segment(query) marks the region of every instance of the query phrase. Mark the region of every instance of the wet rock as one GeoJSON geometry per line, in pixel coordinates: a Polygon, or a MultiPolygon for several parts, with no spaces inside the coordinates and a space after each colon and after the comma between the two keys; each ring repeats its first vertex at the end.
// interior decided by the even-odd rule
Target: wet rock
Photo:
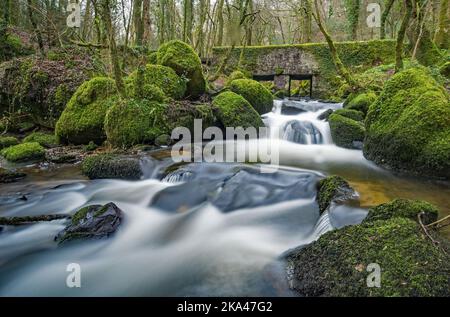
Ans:
{"type": "Polygon", "coordinates": [[[2,168],[0,168],[0,183],[9,183],[17,181],[26,177],[26,174],[24,173],[13,171],[2,168]]]}
{"type": "Polygon", "coordinates": [[[331,109],[329,109],[327,110],[318,116],[318,119],[321,120],[328,121],[329,116],[333,113],[333,110],[331,109]]]}
{"type": "Polygon", "coordinates": [[[69,218],[71,217],[67,215],[40,215],[39,216],[35,216],[13,217],[0,217],[0,225],[7,225],[14,226],[23,225],[36,222],[50,221],[69,218]]]}
{"type": "Polygon", "coordinates": [[[140,159],[137,157],[131,157],[107,153],[105,154],[100,154],[87,157],[82,162],[82,173],[91,179],[119,179],[138,180],[142,177],[143,173],[141,169],[140,159]]]}
{"type": "Polygon", "coordinates": [[[284,134],[283,139],[300,144],[323,144],[323,138],[321,133],[311,122],[303,121],[292,121],[287,123],[284,130],[284,134]]]}
{"type": "Polygon", "coordinates": [[[223,164],[203,163],[201,164],[191,164],[180,167],[175,171],[166,176],[164,180],[175,182],[183,181],[184,183],[169,187],[161,191],[153,199],[150,205],[168,211],[185,211],[204,202],[208,202],[225,212],[246,208],[252,208],[260,206],[273,204],[285,201],[304,198],[311,199],[315,196],[315,184],[318,178],[314,173],[279,170],[272,173],[262,173],[258,167],[238,164],[223,164]]]}
{"type": "Polygon", "coordinates": [[[79,161],[83,158],[83,149],[80,147],[58,147],[56,148],[52,148],[47,150],[45,156],[47,161],[54,163],[60,164],[65,163],[73,163],[79,161]]]}
{"type": "Polygon", "coordinates": [[[70,224],[55,237],[55,241],[61,243],[77,239],[99,239],[108,237],[116,232],[122,221],[124,216],[122,210],[118,208],[115,204],[111,202],[103,206],[101,205],[93,205],[85,207],[76,212],[73,216],[70,224]]]}
{"type": "Polygon", "coordinates": [[[349,184],[346,180],[339,176],[330,176],[326,178],[321,180],[317,184],[317,190],[318,190],[316,199],[319,205],[319,209],[321,213],[328,209],[330,205],[334,203],[341,204],[345,202],[356,201],[358,200],[359,196],[353,188],[349,184]]]}

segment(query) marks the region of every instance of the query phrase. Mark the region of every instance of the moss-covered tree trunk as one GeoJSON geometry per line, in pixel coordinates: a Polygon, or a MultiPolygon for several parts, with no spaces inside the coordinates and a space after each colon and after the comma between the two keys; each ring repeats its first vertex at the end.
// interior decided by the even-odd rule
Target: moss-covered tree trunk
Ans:
{"type": "Polygon", "coordinates": [[[406,31],[409,24],[412,12],[413,4],[412,5],[412,0],[405,0],[405,14],[403,18],[401,26],[398,32],[396,44],[396,62],[395,71],[398,72],[403,69],[403,60],[404,42],[406,31]]]}
{"type": "Polygon", "coordinates": [[[113,72],[117,90],[122,97],[126,97],[125,87],[123,82],[122,75],[117,47],[115,39],[115,31],[112,23],[111,10],[111,5],[110,0],[101,0],[101,4],[103,20],[108,35],[109,49],[110,55],[113,72]]]}
{"type": "Polygon", "coordinates": [[[184,0],[183,5],[183,12],[184,10],[183,19],[183,41],[187,43],[192,44],[192,39],[193,19],[193,0],[184,0]]]}
{"type": "Polygon", "coordinates": [[[133,23],[135,35],[135,45],[138,46],[142,46],[143,33],[143,29],[142,8],[142,0],[134,0],[133,15],[133,23]]]}
{"type": "Polygon", "coordinates": [[[343,77],[346,82],[351,86],[354,91],[359,87],[351,74],[342,62],[340,58],[335,45],[325,26],[322,21],[320,13],[319,4],[319,0],[314,0],[315,12],[313,16],[320,30],[324,36],[328,44],[331,56],[335,66],[339,75],[343,77]]]}
{"type": "Polygon", "coordinates": [[[449,0],[441,0],[440,3],[439,16],[438,29],[435,37],[435,41],[437,46],[443,49],[449,49],[450,47],[449,42],[450,44],[450,26],[449,11],[450,13],[449,4],[450,6],[449,0]]]}
{"type": "Polygon", "coordinates": [[[216,43],[217,46],[222,46],[223,44],[223,39],[224,21],[223,14],[224,0],[218,0],[217,13],[217,29],[218,31],[216,43]]]}
{"type": "Polygon", "coordinates": [[[150,42],[152,29],[150,15],[150,0],[143,0],[142,19],[142,24],[144,29],[143,32],[143,45],[147,46],[150,42]]]}
{"type": "Polygon", "coordinates": [[[381,39],[385,39],[386,37],[386,22],[392,8],[395,0],[386,0],[385,3],[385,8],[382,14],[381,18],[380,33],[380,37],[381,39]]]}
{"type": "Polygon", "coordinates": [[[357,33],[359,21],[360,4],[360,0],[345,0],[344,3],[346,8],[348,25],[349,37],[352,41],[357,39],[357,33]]]}

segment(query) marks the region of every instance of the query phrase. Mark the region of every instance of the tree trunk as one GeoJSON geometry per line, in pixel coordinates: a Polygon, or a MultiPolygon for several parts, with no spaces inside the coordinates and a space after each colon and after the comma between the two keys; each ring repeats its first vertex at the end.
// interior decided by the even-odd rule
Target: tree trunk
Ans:
{"type": "Polygon", "coordinates": [[[216,44],[218,46],[222,46],[223,44],[223,35],[224,23],[223,12],[224,0],[218,0],[217,15],[217,24],[218,34],[216,44]]]}
{"type": "Polygon", "coordinates": [[[184,11],[183,18],[183,40],[184,42],[192,44],[193,42],[192,36],[193,22],[193,0],[184,0],[183,7],[184,11]]]}
{"type": "Polygon", "coordinates": [[[119,59],[117,47],[115,39],[115,31],[112,22],[111,11],[111,7],[110,0],[102,0],[102,10],[103,20],[107,32],[109,43],[109,48],[114,77],[116,84],[117,89],[120,95],[125,98],[126,96],[125,87],[122,78],[122,74],[119,59]]]}
{"type": "Polygon", "coordinates": [[[320,30],[324,36],[328,44],[333,61],[339,75],[341,75],[344,79],[350,86],[354,91],[359,87],[351,74],[342,62],[340,58],[334,43],[331,37],[326,29],[321,17],[319,7],[318,0],[314,0],[315,8],[315,12],[316,12],[313,16],[320,30]]]}
{"type": "Polygon", "coordinates": [[[395,72],[400,72],[403,68],[403,60],[404,42],[406,30],[409,24],[409,23],[411,16],[413,4],[412,6],[412,0],[405,0],[406,11],[404,16],[402,22],[400,29],[397,36],[396,49],[396,61],[395,72]]]}
{"type": "Polygon", "coordinates": [[[35,30],[38,44],[39,50],[42,55],[44,52],[44,46],[42,36],[42,34],[38,26],[33,13],[34,7],[32,0],[27,0],[27,9],[29,19],[33,29],[35,30]]]}
{"type": "Polygon", "coordinates": [[[441,0],[440,3],[439,16],[438,29],[435,38],[435,42],[438,47],[442,49],[448,49],[450,48],[449,44],[450,40],[449,41],[450,34],[449,29],[450,31],[449,10],[449,0],[441,0]]]}
{"type": "Polygon", "coordinates": [[[135,35],[135,45],[138,46],[142,46],[143,33],[142,12],[142,0],[134,0],[133,15],[133,23],[135,35]]]}
{"type": "Polygon", "coordinates": [[[382,14],[381,18],[380,33],[380,37],[381,39],[385,39],[386,37],[386,22],[390,12],[394,3],[394,0],[387,0],[385,3],[385,8],[382,14]]]}
{"type": "Polygon", "coordinates": [[[143,10],[142,15],[144,32],[143,30],[143,44],[147,46],[150,42],[151,36],[151,29],[150,10],[150,0],[143,0],[143,10]]]}
{"type": "Polygon", "coordinates": [[[7,30],[10,20],[10,0],[3,0],[3,20],[1,21],[0,30],[0,45],[1,45],[6,42],[7,34],[7,30]]]}
{"type": "Polygon", "coordinates": [[[360,0],[347,0],[344,2],[347,12],[347,17],[349,32],[349,36],[350,40],[356,40],[357,38],[357,33],[359,21],[360,4],[360,0]]]}

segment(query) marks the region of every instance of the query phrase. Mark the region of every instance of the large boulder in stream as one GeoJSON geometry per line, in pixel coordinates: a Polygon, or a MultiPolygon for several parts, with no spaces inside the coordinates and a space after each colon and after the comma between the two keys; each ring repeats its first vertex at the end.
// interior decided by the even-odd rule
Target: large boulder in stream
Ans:
{"type": "Polygon", "coordinates": [[[95,205],[87,206],[77,211],[73,216],[70,224],[55,237],[55,241],[62,243],[77,239],[99,239],[108,237],[116,231],[122,222],[124,216],[122,210],[117,207],[114,203],[109,203],[103,206],[101,205],[95,205]]]}
{"type": "MultiPolygon", "coordinates": [[[[290,288],[302,296],[343,296],[347,297],[360,296],[450,296],[450,262],[448,241],[442,240],[430,228],[428,234],[440,241],[440,245],[435,245],[419,224],[410,218],[410,213],[405,214],[404,210],[417,209],[417,202],[403,202],[401,207],[396,203],[392,203],[388,213],[382,212],[382,217],[371,217],[359,225],[347,226],[342,229],[329,232],[323,235],[315,242],[305,247],[301,247],[292,251],[286,256],[288,277],[290,288]],[[372,282],[377,281],[368,275],[376,271],[377,266],[380,270],[380,287],[369,287],[368,280],[372,282]]],[[[377,214],[379,209],[387,207],[378,206],[370,212],[377,214]]],[[[424,203],[425,210],[429,209],[428,204],[424,203]]]]}
{"type": "Polygon", "coordinates": [[[143,174],[139,158],[113,154],[109,153],[94,155],[85,158],[82,163],[82,173],[91,179],[116,179],[139,180],[143,174]]]}
{"type": "Polygon", "coordinates": [[[395,75],[386,83],[380,97],[370,106],[365,122],[367,134],[364,143],[364,153],[365,157],[381,165],[397,170],[415,174],[445,178],[450,178],[450,97],[445,88],[436,81],[426,69],[419,67],[407,69],[395,75]]]}
{"type": "Polygon", "coordinates": [[[188,210],[203,203],[208,202],[224,212],[245,208],[252,208],[297,199],[313,199],[316,193],[315,185],[319,178],[316,173],[284,170],[280,169],[271,173],[261,173],[260,167],[241,164],[224,164],[204,163],[198,164],[194,163],[182,166],[167,175],[163,180],[176,184],[156,193],[150,205],[171,212],[179,212],[188,210]]]}
{"type": "Polygon", "coordinates": [[[259,114],[263,114],[267,113],[271,111],[273,107],[273,96],[271,92],[263,85],[255,80],[247,79],[236,79],[231,82],[229,86],[230,90],[244,97],[252,106],[259,114]]]}
{"type": "MultiPolygon", "coordinates": [[[[362,149],[365,134],[365,130],[364,125],[362,121],[358,121],[350,117],[346,112],[345,116],[342,112],[341,114],[335,112],[330,115],[328,119],[330,126],[331,133],[334,143],[338,146],[351,149],[362,149]]],[[[351,110],[347,110],[348,113],[351,110]]]]}

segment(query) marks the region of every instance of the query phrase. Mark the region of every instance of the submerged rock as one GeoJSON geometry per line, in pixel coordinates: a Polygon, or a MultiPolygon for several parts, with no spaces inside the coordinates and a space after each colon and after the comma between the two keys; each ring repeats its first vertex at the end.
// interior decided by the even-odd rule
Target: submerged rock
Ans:
{"type": "Polygon", "coordinates": [[[319,209],[321,213],[328,209],[332,203],[337,203],[339,204],[350,201],[355,201],[360,197],[356,192],[349,184],[346,180],[339,176],[330,176],[321,180],[317,184],[317,194],[316,199],[319,205],[319,209]]]}
{"type": "Polygon", "coordinates": [[[82,173],[91,179],[119,179],[138,180],[142,177],[143,173],[141,169],[140,159],[137,157],[130,157],[105,153],[107,154],[100,154],[87,157],[82,162],[82,173]]]}
{"type": "Polygon", "coordinates": [[[317,241],[305,247],[294,250],[286,258],[289,283],[291,288],[303,296],[450,296],[449,284],[450,280],[450,257],[439,247],[433,244],[416,222],[403,217],[404,208],[396,209],[397,203],[392,203],[390,213],[383,213],[382,220],[369,219],[360,225],[348,226],[342,229],[329,232],[320,237],[317,241]],[[381,270],[380,287],[368,287],[367,281],[370,273],[375,271],[369,265],[378,265],[381,270]]]}
{"type": "Polygon", "coordinates": [[[2,168],[0,168],[0,183],[9,183],[17,181],[26,177],[26,174],[24,173],[13,171],[2,168]]]}
{"type": "Polygon", "coordinates": [[[203,163],[185,165],[180,167],[175,171],[167,175],[164,180],[174,182],[185,182],[167,188],[156,194],[151,203],[152,206],[168,211],[185,211],[202,203],[208,202],[225,212],[245,208],[252,208],[297,199],[312,199],[315,195],[315,185],[317,181],[317,175],[310,172],[298,172],[283,170],[279,170],[272,173],[262,173],[258,167],[238,164],[223,164],[203,163]]]}
{"type": "Polygon", "coordinates": [[[85,207],[76,212],[72,218],[71,223],[55,237],[55,241],[61,243],[76,239],[99,239],[108,237],[116,231],[120,225],[123,219],[123,211],[117,207],[113,202],[103,205],[94,205],[85,207]]]}
{"type": "Polygon", "coordinates": [[[321,133],[311,122],[303,121],[292,121],[287,123],[284,129],[283,139],[289,141],[294,142],[300,144],[323,144],[323,137],[321,133]]]}

